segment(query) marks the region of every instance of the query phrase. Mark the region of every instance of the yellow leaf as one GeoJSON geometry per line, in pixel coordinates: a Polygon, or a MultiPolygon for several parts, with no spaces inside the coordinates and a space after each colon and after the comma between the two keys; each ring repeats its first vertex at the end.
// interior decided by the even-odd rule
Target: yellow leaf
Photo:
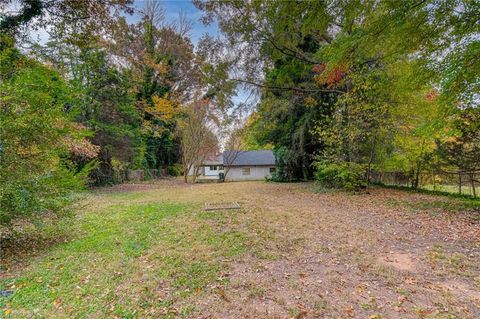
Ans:
{"type": "Polygon", "coordinates": [[[150,114],[155,116],[162,120],[169,120],[179,113],[179,108],[177,104],[173,101],[167,98],[163,98],[156,96],[152,96],[152,100],[154,104],[152,107],[147,107],[146,110],[150,114]]]}
{"type": "Polygon", "coordinates": [[[13,309],[6,309],[4,312],[4,316],[7,316],[11,314],[12,310],[13,309]]]}

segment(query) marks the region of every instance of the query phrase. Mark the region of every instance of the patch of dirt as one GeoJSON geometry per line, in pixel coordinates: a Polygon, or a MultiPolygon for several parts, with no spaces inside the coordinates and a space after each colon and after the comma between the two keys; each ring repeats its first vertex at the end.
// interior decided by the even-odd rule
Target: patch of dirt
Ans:
{"type": "Polygon", "coordinates": [[[408,253],[390,253],[389,255],[380,257],[378,260],[383,264],[394,267],[395,268],[402,271],[413,271],[417,269],[417,262],[415,261],[414,260],[412,255],[408,253]]]}
{"type": "Polygon", "coordinates": [[[439,284],[438,286],[443,289],[454,294],[462,297],[466,297],[472,300],[475,300],[480,306],[480,289],[474,289],[464,282],[457,280],[450,280],[439,284]]]}
{"type": "MultiPolygon", "coordinates": [[[[243,254],[222,259],[229,271],[197,292],[181,298],[177,293],[171,307],[176,309],[189,308],[191,312],[181,316],[189,318],[338,318],[460,318],[471,319],[480,318],[480,228],[476,219],[466,218],[466,212],[443,211],[435,206],[437,201],[455,208],[455,201],[450,198],[410,193],[390,189],[372,188],[369,194],[352,195],[344,192],[314,193],[310,183],[286,184],[257,182],[187,185],[178,180],[165,180],[150,184],[129,184],[100,189],[99,192],[123,192],[142,191],[141,196],[107,196],[110,206],[112,201],[118,204],[124,201],[145,203],[166,201],[194,204],[201,208],[206,201],[236,201],[242,206],[241,213],[234,211],[228,212],[236,215],[235,223],[218,224],[219,227],[228,227],[253,241],[243,254]],[[419,203],[426,207],[435,207],[435,215],[427,210],[413,210],[399,203],[419,203]],[[435,256],[440,262],[428,263],[433,247],[441,247],[442,255],[435,256]]],[[[154,273],[148,273],[148,281],[159,298],[163,299],[171,293],[154,273]]],[[[133,285],[118,286],[123,290],[131,292],[140,289],[144,277],[133,279],[133,285]]],[[[186,219],[177,227],[193,226],[186,219]]]]}
{"type": "MultiPolygon", "coordinates": [[[[473,260],[480,256],[478,230],[470,223],[451,214],[433,216],[426,214],[413,214],[408,210],[385,204],[392,199],[407,201],[438,201],[438,197],[384,189],[372,189],[371,194],[353,195],[341,192],[315,194],[310,191],[311,184],[224,183],[222,187],[223,196],[241,202],[246,214],[241,215],[240,230],[256,237],[264,251],[247,254],[231,262],[229,276],[230,284],[222,287],[222,293],[227,299],[221,297],[215,292],[198,299],[185,301],[194,305],[196,310],[191,318],[412,318],[454,316],[460,318],[480,318],[480,305],[472,305],[471,298],[465,299],[466,293],[462,295],[453,293],[447,298],[442,289],[433,290],[428,287],[445,282],[445,276],[462,281],[459,273],[438,274],[425,261],[432,246],[441,244],[445,250],[464,254],[473,260]]],[[[473,267],[468,272],[480,277],[480,269],[473,267]]],[[[474,291],[473,287],[463,287],[464,291],[474,291]]],[[[217,190],[218,184],[207,187],[217,190]]]]}

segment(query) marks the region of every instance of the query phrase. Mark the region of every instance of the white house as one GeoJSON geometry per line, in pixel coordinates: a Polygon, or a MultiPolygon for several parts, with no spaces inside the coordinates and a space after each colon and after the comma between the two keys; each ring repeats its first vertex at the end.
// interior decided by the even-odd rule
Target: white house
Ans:
{"type": "MultiPolygon", "coordinates": [[[[267,177],[270,177],[275,170],[275,156],[271,150],[257,150],[255,151],[226,151],[219,155],[213,157],[203,163],[200,168],[197,178],[199,181],[206,180],[220,180],[222,173],[226,181],[255,180],[263,180],[267,177]]],[[[191,170],[189,175],[193,175],[193,170],[191,170]]]]}

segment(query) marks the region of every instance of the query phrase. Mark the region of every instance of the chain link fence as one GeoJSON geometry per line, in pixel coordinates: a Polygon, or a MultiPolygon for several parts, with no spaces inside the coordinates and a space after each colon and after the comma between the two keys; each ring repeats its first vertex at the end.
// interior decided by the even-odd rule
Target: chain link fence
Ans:
{"type": "MultiPolygon", "coordinates": [[[[420,173],[418,181],[418,188],[420,189],[444,192],[471,196],[475,198],[479,197],[480,179],[480,171],[453,171],[433,170],[429,172],[427,171],[420,173]]],[[[372,182],[393,186],[399,186],[412,187],[415,183],[415,178],[402,172],[371,172],[371,178],[372,182]]]]}

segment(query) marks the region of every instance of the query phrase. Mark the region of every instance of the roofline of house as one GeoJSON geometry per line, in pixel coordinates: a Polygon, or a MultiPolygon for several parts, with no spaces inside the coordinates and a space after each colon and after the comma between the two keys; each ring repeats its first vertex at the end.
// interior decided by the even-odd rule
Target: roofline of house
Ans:
{"type": "Polygon", "coordinates": [[[274,166],[277,164],[251,164],[235,165],[227,164],[223,164],[224,167],[234,167],[251,166],[274,166]]]}

